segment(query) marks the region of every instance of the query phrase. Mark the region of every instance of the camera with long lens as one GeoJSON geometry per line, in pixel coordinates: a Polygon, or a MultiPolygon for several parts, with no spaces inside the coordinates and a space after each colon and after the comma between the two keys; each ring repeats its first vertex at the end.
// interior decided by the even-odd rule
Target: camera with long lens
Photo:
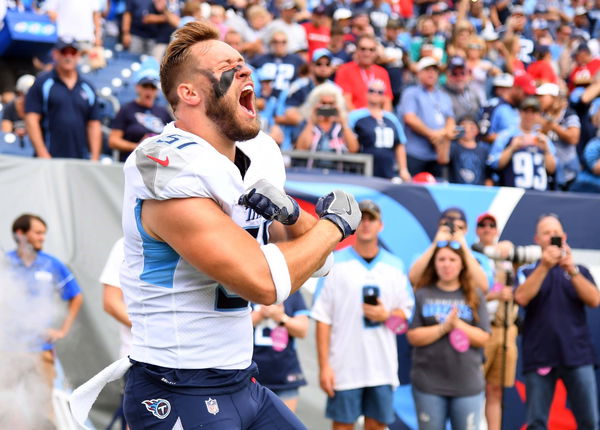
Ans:
{"type": "Polygon", "coordinates": [[[542,252],[541,247],[537,245],[515,246],[513,245],[506,256],[502,255],[500,249],[496,246],[484,246],[480,244],[474,244],[470,247],[475,251],[482,253],[488,257],[497,260],[501,260],[510,261],[516,264],[523,264],[535,262],[541,258],[542,252]]]}

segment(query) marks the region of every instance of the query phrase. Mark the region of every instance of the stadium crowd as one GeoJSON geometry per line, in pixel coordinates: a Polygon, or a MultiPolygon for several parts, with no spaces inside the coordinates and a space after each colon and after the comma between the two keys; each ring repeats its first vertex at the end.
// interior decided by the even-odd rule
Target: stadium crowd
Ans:
{"type": "MultiPolygon", "coordinates": [[[[93,69],[102,69],[117,52],[127,52],[132,63],[151,55],[159,62],[173,30],[192,20],[205,20],[217,27],[222,39],[240,51],[254,70],[256,105],[262,120],[262,128],[278,142],[283,150],[297,149],[335,154],[360,153],[373,155],[374,175],[400,181],[445,181],[470,184],[511,186],[539,190],[570,190],[594,192],[600,191],[600,140],[596,137],[600,116],[600,57],[600,3],[582,0],[527,0],[520,2],[483,0],[330,1],[274,0],[268,1],[132,0],[108,1],[14,0],[0,4],[0,15],[36,12],[55,22],[60,42],[47,55],[4,55],[0,80],[3,108],[2,131],[31,141],[36,155],[96,159],[120,151],[122,160],[143,138],[157,133],[170,118],[161,98],[158,75],[133,73],[131,90],[112,113],[100,108],[102,88],[96,88],[93,69]],[[81,85],[85,96],[68,95],[55,85],[43,92],[43,84],[54,72],[69,89],[81,85]],[[32,92],[26,94],[33,81],[29,75],[38,75],[32,92]]],[[[345,169],[344,163],[316,157],[307,167],[345,169]]]]}

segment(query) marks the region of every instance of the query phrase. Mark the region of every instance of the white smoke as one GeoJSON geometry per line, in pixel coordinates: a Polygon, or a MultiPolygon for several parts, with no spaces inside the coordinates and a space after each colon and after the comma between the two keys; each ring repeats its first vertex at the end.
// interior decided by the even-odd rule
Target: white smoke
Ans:
{"type": "Polygon", "coordinates": [[[41,373],[41,355],[39,351],[40,342],[44,339],[45,333],[54,320],[56,305],[52,294],[31,294],[25,282],[10,269],[6,261],[0,257],[0,429],[23,430],[38,429],[43,430],[55,428],[52,422],[51,390],[41,373]]]}

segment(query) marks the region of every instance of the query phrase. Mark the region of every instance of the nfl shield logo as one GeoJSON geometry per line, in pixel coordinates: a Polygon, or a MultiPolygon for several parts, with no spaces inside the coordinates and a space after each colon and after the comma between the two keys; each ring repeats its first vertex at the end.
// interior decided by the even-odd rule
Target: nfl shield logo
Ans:
{"type": "Polygon", "coordinates": [[[206,406],[209,413],[215,415],[219,412],[219,407],[216,399],[209,398],[209,399],[205,401],[206,406]]]}

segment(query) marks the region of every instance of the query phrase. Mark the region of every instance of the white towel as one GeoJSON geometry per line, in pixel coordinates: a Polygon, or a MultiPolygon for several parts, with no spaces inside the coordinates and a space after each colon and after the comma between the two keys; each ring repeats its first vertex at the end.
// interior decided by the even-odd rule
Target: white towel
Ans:
{"type": "Polygon", "coordinates": [[[128,357],[124,357],[109,365],[85,383],[73,391],[69,399],[70,408],[73,416],[81,427],[89,430],[85,424],[90,410],[103,388],[110,382],[117,380],[123,377],[132,364],[128,357]]]}

